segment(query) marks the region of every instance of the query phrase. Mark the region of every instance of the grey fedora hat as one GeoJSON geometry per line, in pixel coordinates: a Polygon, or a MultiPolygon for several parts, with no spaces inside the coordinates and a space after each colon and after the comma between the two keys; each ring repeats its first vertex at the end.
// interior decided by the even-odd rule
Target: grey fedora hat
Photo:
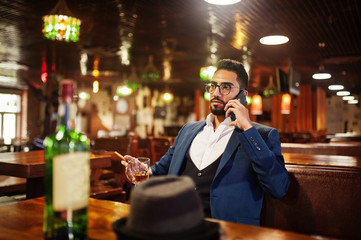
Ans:
{"type": "Polygon", "coordinates": [[[128,217],[120,219],[114,222],[112,226],[117,235],[118,239],[151,240],[155,239],[159,240],[168,239],[176,240],[180,239],[195,240],[211,240],[219,238],[219,225],[218,223],[205,220],[199,196],[195,189],[195,185],[193,181],[190,177],[182,176],[156,176],[136,186],[131,194],[130,205],[130,213],[128,217]]]}

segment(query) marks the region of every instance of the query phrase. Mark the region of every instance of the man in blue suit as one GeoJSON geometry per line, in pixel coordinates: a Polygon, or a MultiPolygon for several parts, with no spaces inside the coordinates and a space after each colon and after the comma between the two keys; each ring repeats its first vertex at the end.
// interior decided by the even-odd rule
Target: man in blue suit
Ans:
{"type": "MultiPolygon", "coordinates": [[[[224,59],[219,62],[211,83],[206,86],[206,90],[211,94],[210,105],[211,112],[204,121],[186,123],[179,132],[172,147],[167,152],[151,169],[151,175],[186,175],[191,177],[195,182],[204,207],[205,216],[228,221],[255,225],[259,225],[264,192],[275,198],[279,198],[285,195],[289,185],[289,179],[282,155],[278,130],[250,121],[248,109],[243,105],[247,94],[248,82],[248,76],[242,64],[236,60],[224,59]]],[[[124,156],[129,160],[132,156],[124,156]]],[[[134,180],[132,175],[127,178],[134,180]]]]}

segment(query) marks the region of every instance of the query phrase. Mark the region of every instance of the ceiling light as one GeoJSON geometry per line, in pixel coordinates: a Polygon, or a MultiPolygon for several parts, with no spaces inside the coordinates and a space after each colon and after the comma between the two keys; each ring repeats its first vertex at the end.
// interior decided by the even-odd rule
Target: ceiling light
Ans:
{"type": "Polygon", "coordinates": [[[324,67],[321,65],[319,68],[318,72],[312,75],[312,78],[318,80],[322,80],[331,78],[331,74],[324,71],[324,67]]]}
{"type": "Polygon", "coordinates": [[[208,3],[216,5],[229,5],[237,3],[241,1],[242,0],[203,0],[206,1],[208,3]]]}
{"type": "Polygon", "coordinates": [[[353,96],[343,96],[342,99],[344,100],[348,100],[346,101],[350,100],[354,100],[355,97],[353,96]]]}
{"type": "Polygon", "coordinates": [[[344,86],[343,85],[334,83],[334,84],[328,86],[328,89],[331,90],[343,90],[344,88],[344,86]]]}
{"type": "Polygon", "coordinates": [[[44,16],[43,19],[44,22],[43,33],[46,38],[52,40],[63,40],[67,42],[75,42],[79,40],[81,20],[77,18],[72,14],[67,5],[65,0],[59,0],[55,7],[51,10],[49,14],[44,16]]]}
{"type": "Polygon", "coordinates": [[[350,92],[348,91],[339,91],[335,94],[338,96],[346,96],[350,95],[350,92]]]}
{"type": "Polygon", "coordinates": [[[277,24],[274,24],[274,25],[270,33],[263,37],[259,40],[261,44],[268,45],[278,45],[286,43],[289,41],[289,38],[283,34],[278,30],[277,24]]]}
{"type": "Polygon", "coordinates": [[[268,45],[278,45],[286,43],[290,40],[289,39],[287,36],[281,35],[271,35],[263,37],[259,40],[261,44],[268,45]]]}
{"type": "Polygon", "coordinates": [[[350,100],[349,99],[348,104],[358,104],[358,100],[350,100]]]}

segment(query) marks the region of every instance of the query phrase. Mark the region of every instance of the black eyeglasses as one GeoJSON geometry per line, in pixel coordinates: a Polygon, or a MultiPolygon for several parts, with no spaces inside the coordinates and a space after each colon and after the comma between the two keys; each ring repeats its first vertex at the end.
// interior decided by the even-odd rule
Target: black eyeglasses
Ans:
{"type": "Polygon", "coordinates": [[[218,86],[222,95],[228,95],[231,91],[232,88],[239,88],[230,83],[222,83],[219,85],[218,85],[214,82],[212,82],[205,85],[205,90],[209,93],[213,94],[215,91],[218,86]]]}

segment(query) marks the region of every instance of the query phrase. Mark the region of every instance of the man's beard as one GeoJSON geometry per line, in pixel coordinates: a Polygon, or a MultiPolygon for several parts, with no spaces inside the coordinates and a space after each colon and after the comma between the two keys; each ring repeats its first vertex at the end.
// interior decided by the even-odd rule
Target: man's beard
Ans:
{"type": "Polygon", "coordinates": [[[212,107],[212,100],[216,99],[220,101],[222,101],[216,98],[213,98],[211,101],[210,106],[210,110],[213,115],[220,116],[225,116],[226,110],[225,112],[224,108],[218,108],[220,109],[212,107]]]}
{"type": "Polygon", "coordinates": [[[225,111],[222,109],[215,109],[211,107],[210,108],[211,112],[213,115],[220,116],[225,116],[226,111],[225,111]]]}

